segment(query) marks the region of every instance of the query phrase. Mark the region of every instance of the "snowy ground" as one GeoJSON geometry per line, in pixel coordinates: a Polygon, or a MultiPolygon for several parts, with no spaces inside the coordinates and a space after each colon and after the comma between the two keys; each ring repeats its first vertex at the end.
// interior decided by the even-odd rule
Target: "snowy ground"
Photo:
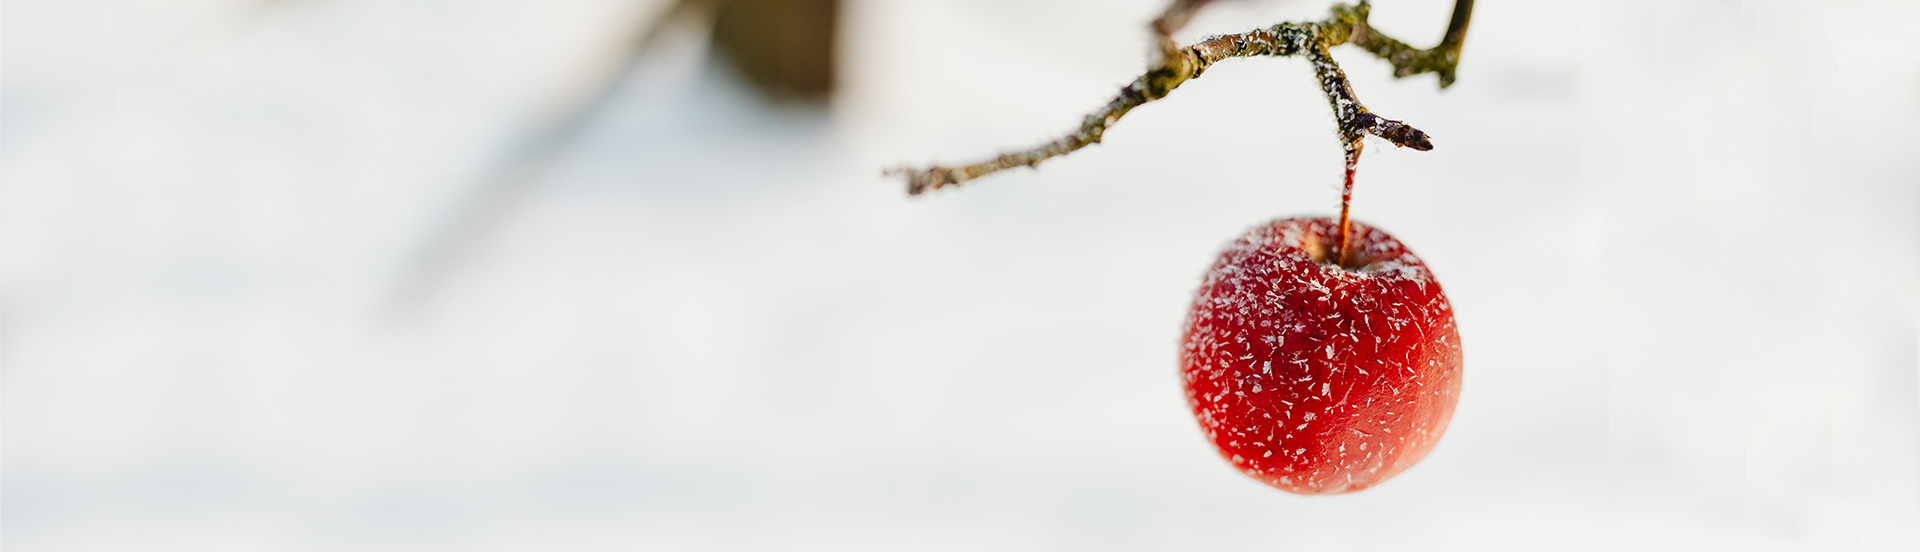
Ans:
{"type": "MultiPolygon", "coordinates": [[[[0,172],[0,372],[4,386],[3,542],[12,550],[1435,549],[1914,550],[1920,543],[1920,158],[1910,136],[1920,120],[1920,3],[1480,1],[1457,85],[1437,92],[1431,76],[1394,81],[1384,64],[1348,47],[1336,51],[1369,107],[1432,133],[1434,152],[1372,150],[1361,166],[1356,215],[1393,232],[1429,261],[1457,307],[1467,362],[1464,398],[1450,432],[1424,463],[1377,489],[1343,497],[1294,497],[1251,482],[1214,457],[1184,407],[1174,367],[1178,326],[1199,274],[1226,240],[1270,217],[1333,209],[1340,162],[1327,109],[1303,60],[1233,60],[1129,117],[1099,146],[1045,166],[910,200],[877,170],[894,162],[962,158],[1044,139],[1069,126],[1139,69],[1153,0],[864,0],[847,2],[844,88],[829,111],[772,105],[741,86],[690,31],[673,34],[558,160],[416,294],[420,254],[520,138],[591,84],[620,38],[665,3],[645,0],[307,0],[134,3],[14,0],[5,5],[0,172]]],[[[1324,2],[1232,3],[1205,15],[1188,38],[1324,13],[1324,2]]],[[[1379,0],[1375,24],[1417,44],[1440,35],[1449,1],[1379,0]]]]}

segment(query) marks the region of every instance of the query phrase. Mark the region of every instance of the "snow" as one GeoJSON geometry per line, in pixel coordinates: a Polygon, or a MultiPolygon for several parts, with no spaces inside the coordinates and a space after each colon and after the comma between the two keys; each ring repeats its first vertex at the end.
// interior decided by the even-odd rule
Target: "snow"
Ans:
{"type": "MultiPolygon", "coordinates": [[[[4,376],[4,545],[10,549],[1189,549],[1915,549],[1920,515],[1920,156],[1888,130],[1920,124],[1920,14],[1911,2],[1480,2],[1456,86],[1436,92],[1431,76],[1394,81],[1386,65],[1346,47],[1333,51],[1370,110],[1430,132],[1433,152],[1371,147],[1359,167],[1354,216],[1387,228],[1424,258],[1456,307],[1467,362],[1459,413],[1423,463],[1374,490],[1328,499],[1293,497],[1248,480],[1215,456],[1179,393],[1176,332],[1200,275],[1225,242],[1260,220],[1337,209],[1341,154],[1310,66],[1297,58],[1226,63],[1114,126],[1101,145],[1045,165],[911,200],[878,169],[904,161],[964,158],[1053,137],[1135,75],[1154,2],[850,1],[846,87],[831,114],[767,107],[701,58],[690,34],[644,66],[618,101],[415,307],[390,301],[417,250],[517,136],[589,82],[621,28],[660,2],[360,1],[108,3],[24,0],[6,3],[0,157],[0,376],[4,376]]],[[[1315,2],[1234,2],[1203,14],[1186,39],[1323,13],[1315,2]]],[[[1373,22],[1396,37],[1424,44],[1445,26],[1446,3],[1379,0],[1373,22]]]]}

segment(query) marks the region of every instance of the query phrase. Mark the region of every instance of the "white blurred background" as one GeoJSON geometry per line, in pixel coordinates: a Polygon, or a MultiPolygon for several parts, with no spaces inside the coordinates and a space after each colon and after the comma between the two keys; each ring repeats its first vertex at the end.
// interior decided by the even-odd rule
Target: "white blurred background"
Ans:
{"type": "MultiPolygon", "coordinates": [[[[1290,496],[1238,475],[1214,455],[1185,408],[1175,370],[1178,329],[1193,288],[1220,245],[1274,216],[1334,210],[1341,162],[1327,107],[1302,59],[1232,60],[1125,119],[1100,145],[1043,166],[912,199],[878,170],[903,162],[961,160],[1054,137],[1140,71],[1157,0],[845,0],[838,11],[837,90],[825,105],[770,99],[712,51],[699,21],[667,25],[629,70],[618,70],[632,38],[667,13],[668,0],[8,0],[0,24],[0,384],[5,386],[0,541],[9,550],[1375,550],[1920,550],[1920,115],[1920,2],[1481,0],[1454,87],[1438,90],[1431,75],[1394,81],[1386,64],[1348,46],[1335,51],[1370,108],[1430,132],[1432,153],[1373,146],[1360,166],[1356,216],[1394,232],[1433,266],[1457,308],[1466,355],[1466,390],[1449,434],[1422,464],[1377,489],[1339,497],[1290,496]],[[613,75],[619,83],[566,140],[528,146],[613,75]],[[514,162],[546,146],[545,163],[514,162]]],[[[1204,13],[1183,39],[1324,15],[1327,1],[1229,2],[1204,13]]],[[[1417,46],[1438,41],[1451,1],[1378,0],[1374,25],[1417,46]]]]}

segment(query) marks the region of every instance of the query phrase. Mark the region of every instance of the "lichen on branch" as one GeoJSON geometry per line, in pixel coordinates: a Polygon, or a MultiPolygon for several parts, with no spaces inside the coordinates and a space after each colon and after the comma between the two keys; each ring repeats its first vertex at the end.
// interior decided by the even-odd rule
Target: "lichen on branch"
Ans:
{"type": "Polygon", "coordinates": [[[1014,167],[1035,167],[1041,162],[1102,141],[1105,131],[1133,108],[1164,97],[1185,82],[1200,76],[1213,64],[1231,58],[1273,56],[1303,56],[1309,60],[1334,111],[1343,148],[1354,157],[1365,135],[1374,135],[1398,145],[1424,151],[1433,148],[1425,133],[1407,124],[1373,114],[1356,98],[1348,79],[1330,54],[1331,47],[1351,43],[1392,63],[1396,78],[1437,72],[1442,88],[1452,83],[1473,0],[1457,0],[1448,31],[1438,47],[1420,50],[1373,30],[1367,23],[1370,7],[1366,2],[1335,5],[1327,19],[1313,22],[1288,22],[1242,33],[1212,36],[1182,48],[1171,37],[1207,0],[1174,0],[1165,13],[1150,25],[1157,39],[1149,70],[1124,87],[1109,103],[1083,118],[1078,128],[1065,136],[1033,148],[1003,153],[984,161],[958,166],[901,167],[886,172],[906,178],[909,195],[960,183],[1014,167]]]}

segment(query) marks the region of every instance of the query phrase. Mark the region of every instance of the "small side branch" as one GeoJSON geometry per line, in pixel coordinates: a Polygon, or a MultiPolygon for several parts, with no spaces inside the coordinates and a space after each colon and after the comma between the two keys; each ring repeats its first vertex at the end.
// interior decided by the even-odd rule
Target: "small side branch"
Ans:
{"type": "Polygon", "coordinates": [[[1352,43],[1373,54],[1389,61],[1395,68],[1394,77],[1401,78],[1430,72],[1438,74],[1440,88],[1446,88],[1455,81],[1455,71],[1468,26],[1474,0],[1457,0],[1450,18],[1449,26],[1440,44],[1430,49],[1417,49],[1378,32],[1366,24],[1369,6],[1363,2],[1353,9],[1359,10],[1358,23],[1353,30],[1352,43]]]}
{"type": "Polygon", "coordinates": [[[1314,68],[1322,88],[1335,114],[1344,148],[1350,152],[1357,151],[1365,134],[1373,134],[1401,146],[1423,151],[1432,150],[1432,145],[1425,133],[1400,121],[1388,119],[1373,114],[1359,102],[1345,73],[1332,58],[1323,42],[1317,40],[1306,42],[1304,53],[1314,68]]]}
{"type": "Polygon", "coordinates": [[[1181,49],[1172,41],[1171,34],[1185,24],[1195,11],[1211,0],[1174,0],[1166,12],[1152,23],[1157,43],[1150,69],[1125,87],[1103,107],[1085,117],[1073,133],[1030,149],[1003,153],[987,160],[966,165],[894,168],[886,172],[906,179],[909,193],[914,195],[1016,167],[1036,167],[1040,162],[1101,142],[1106,130],[1132,109],[1161,98],[1185,82],[1198,77],[1215,62],[1238,57],[1305,55],[1312,63],[1339,123],[1339,134],[1346,150],[1356,152],[1361,139],[1369,133],[1401,146],[1424,151],[1433,147],[1424,132],[1404,123],[1372,114],[1358,101],[1347,78],[1329,53],[1329,48],[1351,42],[1392,62],[1399,77],[1428,72],[1440,73],[1442,86],[1450,84],[1473,1],[1458,0],[1449,30],[1441,45],[1429,50],[1417,50],[1372,29],[1366,22],[1370,8],[1364,1],[1356,5],[1335,5],[1329,18],[1319,22],[1285,23],[1237,34],[1213,36],[1181,49]]]}

